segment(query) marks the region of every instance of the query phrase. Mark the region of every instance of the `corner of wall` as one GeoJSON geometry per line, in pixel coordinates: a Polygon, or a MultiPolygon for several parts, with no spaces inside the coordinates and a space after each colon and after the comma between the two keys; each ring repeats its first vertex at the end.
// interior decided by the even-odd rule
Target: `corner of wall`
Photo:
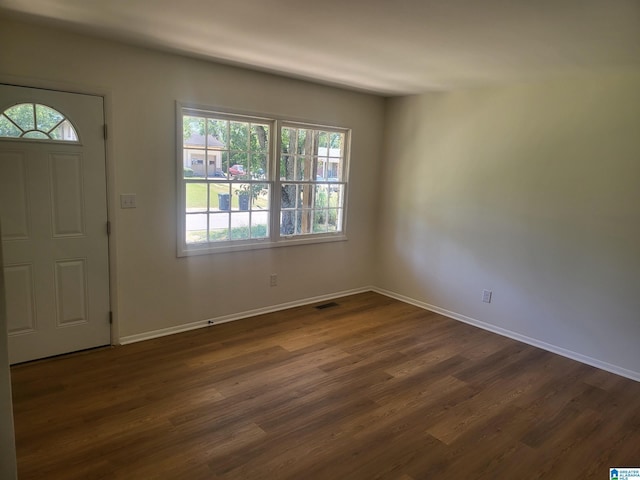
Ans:
{"type": "MultiPolygon", "coordinates": [[[[3,260],[2,253],[2,246],[0,243],[0,426],[0,478],[9,480],[13,479],[17,479],[17,468],[16,461],[12,406],[11,383],[8,358],[7,326],[3,260]]],[[[1,226],[0,228],[0,239],[1,237],[1,226]]]]}

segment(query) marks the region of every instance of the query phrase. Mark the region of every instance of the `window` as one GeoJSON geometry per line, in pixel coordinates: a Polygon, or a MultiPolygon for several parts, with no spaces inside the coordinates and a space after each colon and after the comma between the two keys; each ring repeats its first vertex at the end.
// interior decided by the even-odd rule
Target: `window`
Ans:
{"type": "Polygon", "coordinates": [[[281,130],[281,144],[279,160],[280,164],[281,190],[280,234],[285,235],[304,235],[342,231],[344,205],[344,195],[346,183],[344,179],[345,151],[346,132],[327,129],[319,129],[293,124],[285,124],[281,130]]]}
{"type": "Polygon", "coordinates": [[[178,155],[178,189],[179,193],[178,222],[178,255],[184,255],[339,240],[344,240],[349,131],[345,129],[297,123],[268,118],[224,113],[179,105],[177,110],[181,142],[178,155]]]}
{"type": "Polygon", "coordinates": [[[62,113],[46,105],[31,103],[21,103],[13,106],[5,110],[0,116],[0,137],[11,138],[19,138],[33,140],[49,140],[78,143],[78,136],[75,129],[71,123],[62,113]]]}

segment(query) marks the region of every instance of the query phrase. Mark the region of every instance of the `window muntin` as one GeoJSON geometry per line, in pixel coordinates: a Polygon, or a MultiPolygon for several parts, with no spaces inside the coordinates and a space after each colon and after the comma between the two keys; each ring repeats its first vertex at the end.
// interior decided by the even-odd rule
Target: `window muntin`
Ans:
{"type": "Polygon", "coordinates": [[[182,139],[179,157],[178,256],[186,255],[339,240],[344,240],[348,162],[349,130],[213,111],[203,108],[178,105],[178,116],[182,139]]]}
{"type": "Polygon", "coordinates": [[[60,112],[43,104],[31,103],[20,103],[7,108],[0,116],[0,137],[9,138],[20,138],[34,140],[49,140],[78,143],[77,131],[69,120],[60,112]]]}

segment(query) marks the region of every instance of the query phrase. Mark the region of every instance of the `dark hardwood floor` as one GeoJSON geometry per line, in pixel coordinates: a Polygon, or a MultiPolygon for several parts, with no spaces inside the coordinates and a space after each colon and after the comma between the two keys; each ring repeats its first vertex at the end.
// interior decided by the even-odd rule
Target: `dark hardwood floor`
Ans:
{"type": "Polygon", "coordinates": [[[609,479],[609,466],[640,466],[640,383],[475,328],[374,293],[366,293],[336,300],[337,306],[320,310],[307,306],[131,345],[77,354],[14,367],[12,371],[19,479],[399,479],[609,479]]]}

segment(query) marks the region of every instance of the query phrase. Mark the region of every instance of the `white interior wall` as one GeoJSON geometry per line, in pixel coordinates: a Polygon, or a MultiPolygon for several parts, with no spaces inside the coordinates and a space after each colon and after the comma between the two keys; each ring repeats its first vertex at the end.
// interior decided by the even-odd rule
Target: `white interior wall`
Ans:
{"type": "Polygon", "coordinates": [[[378,97],[143,49],[35,25],[0,19],[0,78],[27,85],[39,85],[105,94],[109,124],[108,157],[110,176],[110,202],[113,227],[112,243],[116,280],[112,294],[117,301],[115,314],[120,338],[313,297],[368,287],[373,276],[371,260],[373,251],[375,187],[382,141],[384,100],[378,97]],[[348,241],[256,251],[176,258],[176,173],[175,100],[352,128],[351,169],[348,210],[348,241]],[[120,210],[116,200],[121,193],[137,193],[137,209],[120,210]],[[269,287],[270,273],[278,274],[278,287],[269,287]]]}
{"type": "Polygon", "coordinates": [[[386,114],[384,166],[379,243],[377,285],[422,304],[444,310],[460,317],[569,354],[591,363],[640,379],[640,280],[640,74],[619,74],[586,75],[543,83],[388,99],[386,114]],[[493,301],[489,304],[482,302],[482,289],[493,290],[493,301]]]}

